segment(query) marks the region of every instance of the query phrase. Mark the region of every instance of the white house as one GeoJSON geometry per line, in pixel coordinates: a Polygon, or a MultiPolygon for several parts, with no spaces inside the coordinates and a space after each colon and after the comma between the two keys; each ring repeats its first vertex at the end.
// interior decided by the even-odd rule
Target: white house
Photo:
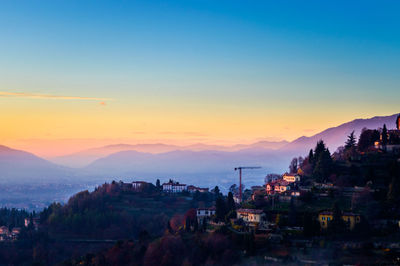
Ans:
{"type": "Polygon", "coordinates": [[[237,210],[236,211],[237,215],[237,219],[243,219],[243,221],[250,223],[260,223],[261,221],[262,216],[264,215],[263,210],[253,209],[239,209],[237,210]]]}
{"type": "Polygon", "coordinates": [[[167,183],[163,183],[162,187],[164,192],[177,193],[182,192],[186,190],[186,184],[179,184],[179,182],[175,182],[171,180],[167,183]]]}
{"type": "Polygon", "coordinates": [[[215,215],[216,211],[215,207],[210,207],[212,208],[198,208],[196,211],[196,215],[199,221],[200,220],[204,218],[207,218],[215,215]]]}

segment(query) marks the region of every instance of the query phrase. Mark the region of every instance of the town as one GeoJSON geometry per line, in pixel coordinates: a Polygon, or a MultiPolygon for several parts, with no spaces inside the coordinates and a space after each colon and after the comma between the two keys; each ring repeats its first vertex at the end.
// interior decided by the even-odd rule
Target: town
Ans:
{"type": "MultiPolygon", "coordinates": [[[[351,133],[342,147],[332,154],[321,139],[306,157],[292,158],[287,172],[280,174],[268,173],[259,185],[245,188],[246,171],[258,168],[257,166],[242,166],[235,168],[239,171],[238,184],[232,184],[225,196],[217,186],[210,188],[180,183],[178,179],[172,178],[163,183],[158,179],[153,183],[137,179],[131,182],[115,181],[98,186],[91,192],[83,191],[70,198],[67,204],[53,203],[39,213],[5,208],[0,210],[0,243],[14,243],[20,250],[19,257],[30,259],[31,249],[46,243],[63,246],[66,254],[53,250],[57,255],[50,258],[46,253],[36,253],[32,261],[49,261],[67,259],[76,245],[95,245],[109,251],[91,254],[89,258],[100,258],[112,261],[111,251],[118,254],[130,249],[134,257],[126,258],[126,263],[133,259],[143,262],[152,261],[151,265],[164,264],[163,259],[173,264],[182,263],[183,259],[190,260],[198,259],[202,264],[208,261],[218,264],[228,264],[240,259],[244,264],[254,263],[328,264],[338,260],[335,254],[340,254],[340,263],[347,264],[362,263],[390,264],[400,261],[400,208],[400,114],[396,120],[396,130],[387,130],[385,125],[378,129],[364,129],[358,139],[351,133]],[[201,254],[191,255],[189,250],[216,242],[221,244],[219,251],[206,250],[207,257],[201,258],[201,254]],[[174,245],[179,246],[182,257],[177,256],[174,245]],[[69,252],[65,242],[72,246],[69,252]],[[131,243],[125,239],[137,239],[131,243]],[[171,257],[164,257],[170,253],[175,255],[171,257]],[[116,242],[116,247],[109,246],[116,242]]],[[[68,262],[80,265],[89,255],[83,255],[68,262]]],[[[14,252],[11,246],[7,246],[7,252],[14,252]]]]}

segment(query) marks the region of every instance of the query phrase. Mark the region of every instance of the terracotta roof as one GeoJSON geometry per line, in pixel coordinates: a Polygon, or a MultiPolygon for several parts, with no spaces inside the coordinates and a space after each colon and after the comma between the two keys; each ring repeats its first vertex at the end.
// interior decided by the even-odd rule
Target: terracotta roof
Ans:
{"type": "Polygon", "coordinates": [[[255,209],[239,209],[237,210],[236,211],[236,212],[241,213],[246,213],[259,214],[263,213],[263,210],[255,209]]]}
{"type": "Polygon", "coordinates": [[[290,183],[288,181],[281,179],[280,179],[273,181],[268,183],[268,184],[273,186],[277,185],[284,186],[288,186],[290,183]]]}

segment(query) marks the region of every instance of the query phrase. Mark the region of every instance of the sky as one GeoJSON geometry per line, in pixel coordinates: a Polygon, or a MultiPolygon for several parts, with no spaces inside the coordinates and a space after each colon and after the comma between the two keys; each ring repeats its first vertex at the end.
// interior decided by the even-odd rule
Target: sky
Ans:
{"type": "Polygon", "coordinates": [[[55,1],[3,0],[0,9],[0,119],[2,126],[0,133],[0,144],[27,150],[42,156],[57,156],[87,148],[116,143],[149,143],[160,142],[178,144],[203,143],[228,145],[236,143],[249,143],[261,140],[292,140],[303,135],[309,136],[325,129],[355,119],[398,113],[400,94],[400,1],[190,1],[121,1],[59,0],[55,1]]]}

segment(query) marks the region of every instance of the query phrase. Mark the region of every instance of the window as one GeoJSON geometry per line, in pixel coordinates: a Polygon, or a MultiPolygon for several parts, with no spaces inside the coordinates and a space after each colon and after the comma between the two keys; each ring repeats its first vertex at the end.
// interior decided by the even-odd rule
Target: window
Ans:
{"type": "Polygon", "coordinates": [[[325,217],[322,217],[322,220],[325,220],[325,217]]]}
{"type": "Polygon", "coordinates": [[[329,222],[331,218],[329,217],[327,217],[327,219],[329,222]]]}

